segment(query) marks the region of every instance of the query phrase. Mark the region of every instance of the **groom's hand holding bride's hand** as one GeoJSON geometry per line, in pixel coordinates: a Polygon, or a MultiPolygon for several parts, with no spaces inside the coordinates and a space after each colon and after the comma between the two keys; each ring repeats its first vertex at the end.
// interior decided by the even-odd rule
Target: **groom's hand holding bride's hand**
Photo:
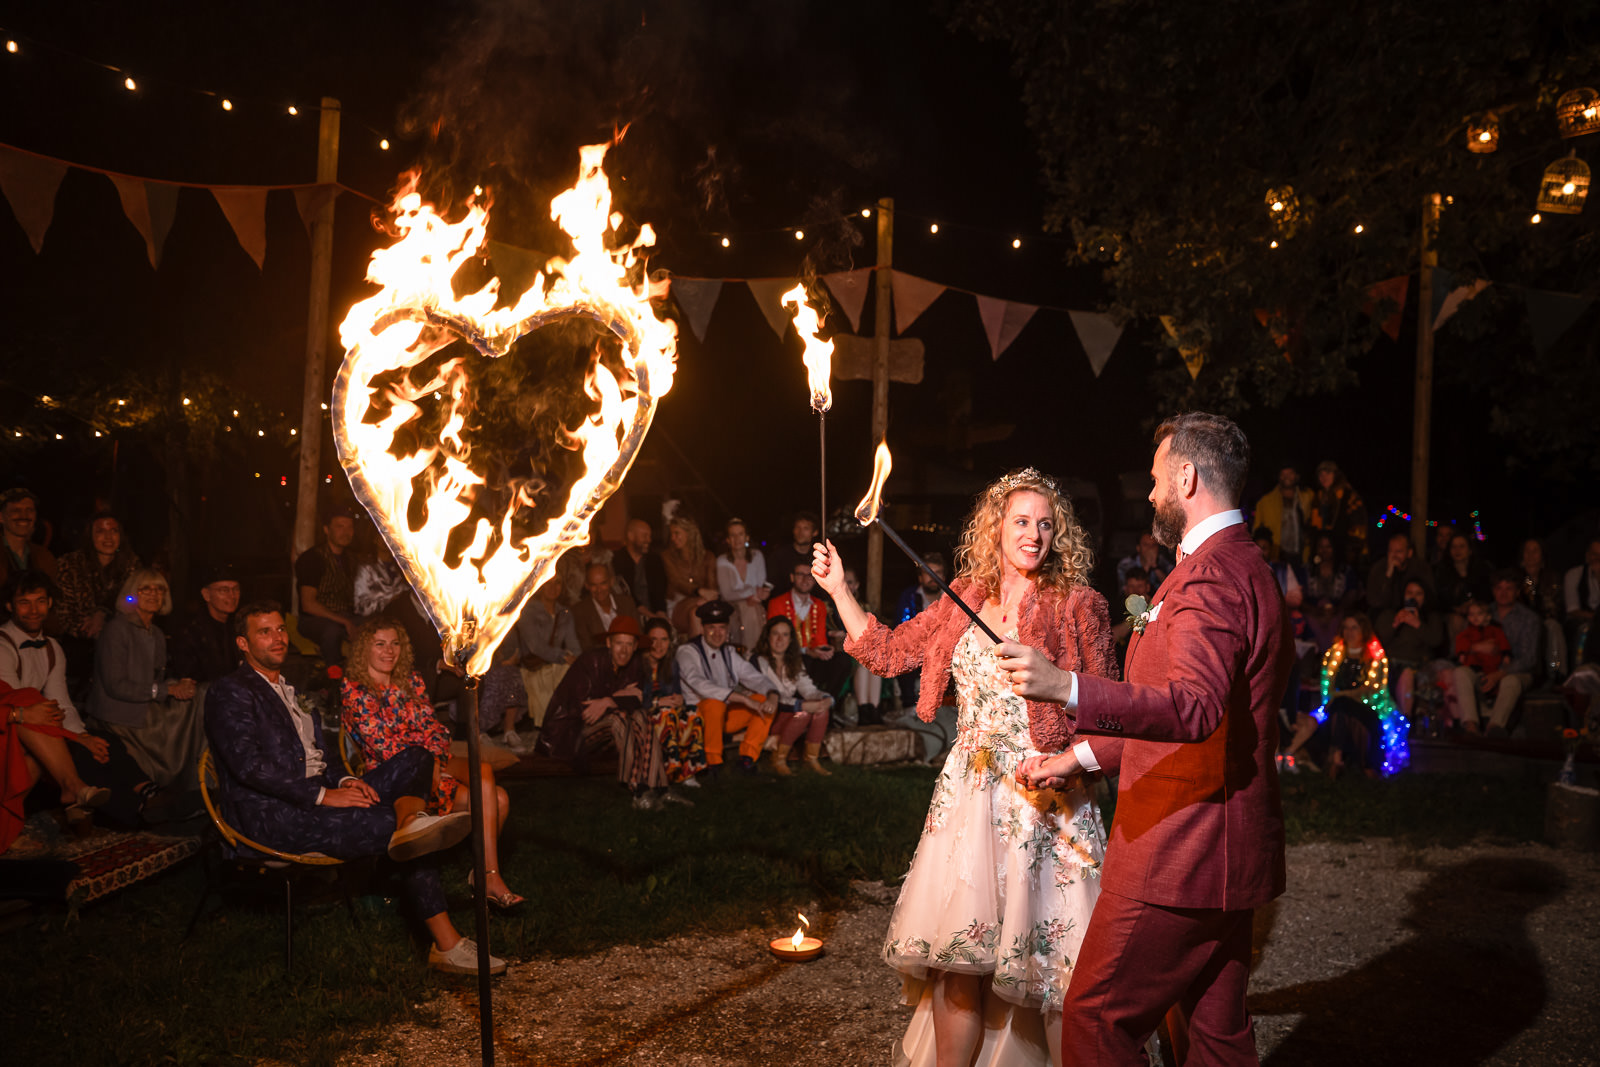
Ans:
{"type": "Polygon", "coordinates": [[[1072,683],[1070,673],[1059,669],[1039,650],[1019,642],[1007,640],[994,646],[1001,679],[1016,695],[1032,700],[1065,704],[1071,695],[1072,683]]]}
{"type": "Polygon", "coordinates": [[[1021,784],[1033,790],[1066,788],[1070,779],[1082,772],[1082,767],[1075,753],[1070,750],[1054,755],[1035,755],[1024,760],[1016,769],[1016,777],[1021,784]]]}

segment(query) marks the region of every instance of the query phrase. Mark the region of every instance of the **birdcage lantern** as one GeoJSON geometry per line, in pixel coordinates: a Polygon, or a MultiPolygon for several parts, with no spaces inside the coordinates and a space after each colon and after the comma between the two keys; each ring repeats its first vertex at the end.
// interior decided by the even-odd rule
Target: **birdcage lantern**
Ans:
{"type": "Polygon", "coordinates": [[[1298,217],[1299,205],[1292,186],[1285,185],[1268,190],[1264,199],[1269,216],[1275,225],[1283,226],[1293,222],[1298,217]]]}
{"type": "Polygon", "coordinates": [[[1477,154],[1489,154],[1498,150],[1500,135],[1499,123],[1494,115],[1489,114],[1468,122],[1467,128],[1466,145],[1468,151],[1477,154]]]}
{"type": "Polygon", "coordinates": [[[1569,91],[1561,96],[1557,103],[1557,113],[1559,133],[1562,138],[1575,138],[1600,131],[1600,94],[1591,88],[1584,87],[1569,91]]]}
{"type": "Polygon", "coordinates": [[[1541,213],[1564,214],[1577,214],[1581,212],[1588,193],[1590,182],[1590,168],[1582,161],[1572,156],[1554,162],[1545,169],[1537,201],[1537,210],[1541,213]]]}

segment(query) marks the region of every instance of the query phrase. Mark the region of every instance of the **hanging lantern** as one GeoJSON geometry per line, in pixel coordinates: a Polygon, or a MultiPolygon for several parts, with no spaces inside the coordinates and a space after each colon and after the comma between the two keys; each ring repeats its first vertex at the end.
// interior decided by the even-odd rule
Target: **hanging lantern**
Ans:
{"type": "Polygon", "coordinates": [[[1572,90],[1562,95],[1557,102],[1557,113],[1559,133],[1562,138],[1575,138],[1600,131],[1600,96],[1594,89],[1585,87],[1572,90]]]}
{"type": "Polygon", "coordinates": [[[1537,201],[1537,208],[1540,213],[1571,214],[1580,214],[1590,186],[1590,168],[1583,162],[1574,156],[1555,161],[1545,170],[1537,201]]]}
{"type": "Polygon", "coordinates": [[[1269,189],[1264,199],[1270,217],[1275,225],[1284,225],[1293,221],[1298,215],[1298,202],[1292,186],[1286,185],[1277,188],[1269,189]]]}
{"type": "Polygon", "coordinates": [[[1476,120],[1470,121],[1467,126],[1467,149],[1474,154],[1488,154],[1497,151],[1500,133],[1498,122],[1493,114],[1487,114],[1476,120]]]}

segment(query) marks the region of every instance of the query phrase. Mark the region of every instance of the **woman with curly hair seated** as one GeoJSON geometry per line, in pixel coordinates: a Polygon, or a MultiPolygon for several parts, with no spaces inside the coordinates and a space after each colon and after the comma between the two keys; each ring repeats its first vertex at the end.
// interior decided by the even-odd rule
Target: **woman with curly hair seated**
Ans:
{"type": "MultiPolygon", "coordinates": [[[[452,756],[449,730],[436,718],[421,674],[414,669],[412,647],[404,626],[391,617],[378,616],[361,623],[354,636],[341,687],[341,721],[344,731],[354,739],[369,767],[385,762],[411,746],[422,746],[434,755],[434,784],[427,801],[427,814],[438,815],[470,809],[469,768],[466,758],[452,756]]],[[[496,785],[492,767],[481,763],[482,791],[486,817],[484,846],[488,900],[500,909],[510,909],[525,899],[511,890],[499,874],[498,841],[509,812],[509,798],[504,788],[496,785]]]]}

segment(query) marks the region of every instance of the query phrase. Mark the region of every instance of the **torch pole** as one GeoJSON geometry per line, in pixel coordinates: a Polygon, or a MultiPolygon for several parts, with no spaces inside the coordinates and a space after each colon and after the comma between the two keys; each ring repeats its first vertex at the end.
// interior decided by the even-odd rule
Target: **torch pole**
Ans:
{"type": "Polygon", "coordinates": [[[477,949],[481,1057],[484,1067],[492,1067],[494,1060],[492,992],[489,958],[489,926],[485,850],[486,813],[482,801],[482,780],[478,696],[479,678],[467,674],[460,703],[464,710],[468,733],[467,748],[473,863],[474,926],[477,949]]]}
{"type": "Polygon", "coordinates": [[[820,487],[819,491],[820,505],[819,519],[820,527],[819,534],[825,543],[828,538],[828,515],[826,507],[826,409],[818,411],[819,417],[819,457],[820,487]]]}
{"type": "Polygon", "coordinates": [[[910,548],[897,532],[880,518],[875,520],[876,525],[919,567],[934,579],[946,595],[971,618],[974,623],[997,645],[1002,639],[984,622],[974,610],[956,595],[948,584],[938,573],[933,571],[920,555],[910,548]]]}

